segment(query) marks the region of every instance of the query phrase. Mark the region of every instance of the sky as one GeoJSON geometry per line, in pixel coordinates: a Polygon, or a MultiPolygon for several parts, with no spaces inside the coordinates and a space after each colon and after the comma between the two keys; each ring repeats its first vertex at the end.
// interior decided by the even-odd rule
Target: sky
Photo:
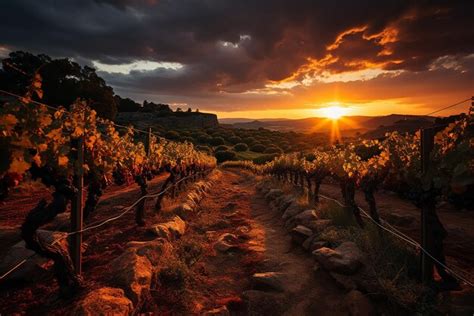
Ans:
{"type": "MultiPolygon", "coordinates": [[[[146,100],[217,113],[220,118],[236,117],[259,118],[297,118],[318,116],[323,108],[336,105],[345,107],[347,115],[423,114],[474,96],[474,1],[407,1],[401,0],[329,1],[307,0],[79,0],[0,0],[0,58],[15,50],[45,53],[53,57],[69,57],[83,65],[93,65],[118,95],[141,101],[146,100]]],[[[469,102],[439,114],[454,114],[467,109],[469,102]]]]}

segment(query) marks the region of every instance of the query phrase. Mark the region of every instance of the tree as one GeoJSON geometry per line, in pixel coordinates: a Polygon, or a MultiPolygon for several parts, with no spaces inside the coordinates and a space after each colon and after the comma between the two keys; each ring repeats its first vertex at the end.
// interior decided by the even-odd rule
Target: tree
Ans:
{"type": "Polygon", "coordinates": [[[17,94],[24,95],[35,73],[39,73],[42,78],[42,84],[43,96],[41,100],[35,99],[54,107],[63,106],[67,107],[79,98],[88,101],[90,107],[94,109],[101,117],[113,119],[117,112],[117,108],[112,87],[108,86],[103,78],[97,75],[95,69],[88,66],[81,67],[80,65],[68,59],[53,59],[45,54],[35,55],[27,52],[18,51],[9,53],[9,57],[2,61],[3,68],[0,72],[0,88],[17,94]],[[14,68],[19,69],[26,73],[21,73],[14,68]]]}

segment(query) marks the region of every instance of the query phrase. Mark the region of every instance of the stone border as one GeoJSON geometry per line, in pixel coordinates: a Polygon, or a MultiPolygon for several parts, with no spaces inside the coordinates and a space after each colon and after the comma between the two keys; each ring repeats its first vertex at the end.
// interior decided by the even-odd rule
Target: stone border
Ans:
{"type": "Polygon", "coordinates": [[[201,201],[210,190],[215,179],[221,176],[220,171],[214,170],[204,179],[198,181],[190,186],[183,202],[176,206],[172,211],[175,215],[170,221],[153,225],[147,231],[158,237],[150,241],[131,241],[127,243],[125,251],[121,255],[110,262],[110,274],[114,276],[112,283],[118,288],[106,287],[96,289],[86,294],[74,305],[72,315],[125,315],[137,312],[149,292],[153,277],[159,272],[162,262],[172,254],[173,250],[172,242],[182,236],[186,230],[186,217],[191,212],[196,212],[201,201]]]}
{"type": "Polygon", "coordinates": [[[276,184],[273,180],[264,178],[256,186],[257,192],[264,196],[272,209],[281,213],[281,218],[284,222],[284,228],[292,238],[292,242],[300,246],[315,258],[314,272],[320,269],[327,271],[338,285],[347,291],[346,298],[348,308],[357,314],[372,315],[375,311],[368,297],[362,293],[368,293],[370,286],[364,281],[367,277],[366,256],[354,242],[341,240],[341,244],[333,249],[329,247],[329,242],[321,237],[321,233],[336,229],[331,220],[319,218],[318,213],[315,209],[310,209],[299,203],[297,195],[285,192],[281,189],[281,185],[276,184]]]}

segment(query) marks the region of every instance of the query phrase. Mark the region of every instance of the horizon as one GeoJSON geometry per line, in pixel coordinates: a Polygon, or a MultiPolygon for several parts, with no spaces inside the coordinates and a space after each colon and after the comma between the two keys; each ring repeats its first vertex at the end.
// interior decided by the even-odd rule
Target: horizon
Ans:
{"type": "MultiPolygon", "coordinates": [[[[68,58],[82,65],[93,67],[118,95],[142,102],[144,100],[176,106],[198,108],[202,111],[217,114],[219,118],[271,119],[280,117],[298,119],[320,115],[336,104],[346,116],[362,115],[371,116],[389,115],[394,112],[413,115],[422,115],[472,96],[474,79],[474,52],[472,20],[473,2],[424,3],[402,2],[361,4],[341,2],[336,6],[329,2],[295,1],[237,3],[229,1],[179,3],[166,1],[88,0],[78,3],[71,1],[36,1],[22,0],[4,4],[0,16],[0,58],[6,58],[10,52],[21,50],[37,54],[44,53],[54,58],[68,58]],[[30,19],[18,18],[26,15],[30,19]]],[[[464,112],[469,106],[463,105],[440,113],[445,116],[464,112]]]]}

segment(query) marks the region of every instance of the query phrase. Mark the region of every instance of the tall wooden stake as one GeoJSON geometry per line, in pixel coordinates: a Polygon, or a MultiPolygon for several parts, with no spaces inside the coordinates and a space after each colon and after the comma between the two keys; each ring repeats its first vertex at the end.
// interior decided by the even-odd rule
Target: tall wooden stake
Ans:
{"type": "MultiPolygon", "coordinates": [[[[84,171],[83,167],[84,163],[84,140],[82,136],[76,140],[77,156],[76,165],[75,163],[74,185],[77,190],[77,192],[71,204],[71,232],[83,230],[83,179],[84,171]]],[[[70,242],[70,253],[76,273],[80,275],[82,271],[82,265],[81,267],[82,257],[81,249],[82,241],[82,233],[78,233],[71,235],[70,242]]]]}
{"type": "MultiPolygon", "coordinates": [[[[422,176],[426,177],[429,170],[431,161],[430,155],[434,145],[435,128],[427,128],[421,130],[421,154],[422,176]]],[[[432,245],[429,226],[429,217],[434,211],[434,203],[427,203],[427,201],[423,201],[421,217],[422,247],[431,253],[432,251],[432,245]]],[[[431,283],[433,279],[433,270],[434,266],[432,258],[429,258],[422,250],[421,255],[421,279],[423,284],[427,285],[431,283]]]]}

